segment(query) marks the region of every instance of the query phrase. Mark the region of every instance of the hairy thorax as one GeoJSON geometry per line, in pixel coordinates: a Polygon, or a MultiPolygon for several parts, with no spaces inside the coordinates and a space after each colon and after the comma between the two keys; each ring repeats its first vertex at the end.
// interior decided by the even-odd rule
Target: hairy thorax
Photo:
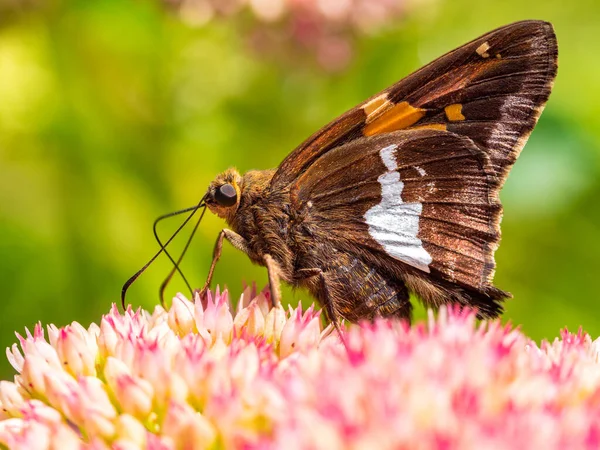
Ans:
{"type": "Polygon", "coordinates": [[[244,174],[241,184],[241,197],[239,206],[235,214],[228,222],[232,229],[246,240],[248,244],[248,253],[251,260],[256,263],[264,266],[264,255],[270,254],[280,267],[282,279],[289,283],[293,283],[294,261],[290,229],[291,225],[289,191],[278,192],[274,193],[268,190],[268,186],[273,173],[272,169],[265,171],[251,171],[244,174]]]}

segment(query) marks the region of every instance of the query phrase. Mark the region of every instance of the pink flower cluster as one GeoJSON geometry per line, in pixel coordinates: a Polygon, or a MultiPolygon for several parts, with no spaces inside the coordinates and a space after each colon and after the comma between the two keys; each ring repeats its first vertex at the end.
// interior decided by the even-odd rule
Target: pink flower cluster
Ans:
{"type": "Polygon", "coordinates": [[[184,21],[193,25],[201,25],[215,18],[224,17],[244,16],[244,12],[249,12],[255,24],[250,35],[251,41],[261,52],[277,50],[276,45],[283,43],[282,53],[290,52],[291,47],[315,54],[318,61],[325,69],[339,70],[345,66],[352,54],[351,43],[353,34],[369,32],[399,21],[412,8],[419,7],[418,2],[408,2],[403,0],[220,0],[163,0],[168,4],[176,8],[184,21]]]}
{"type": "Polygon", "coordinates": [[[599,343],[583,333],[562,333],[561,339],[538,346],[519,331],[496,322],[477,324],[473,312],[442,309],[437,317],[411,327],[402,322],[385,320],[341,329],[345,346],[332,326],[323,330],[319,313],[310,309],[271,307],[268,292],[258,294],[248,287],[233,314],[226,291],[192,303],[178,294],[168,312],[158,306],[152,314],[142,310],[119,313],[116,307],[87,329],[76,323],[60,329],[50,324],[45,333],[40,324],[6,352],[17,373],[13,382],[0,381],[0,443],[14,449],[75,448],[155,449],[196,448],[372,449],[404,448],[431,449],[473,448],[520,449],[599,448],[600,442],[600,386],[599,343]]]}

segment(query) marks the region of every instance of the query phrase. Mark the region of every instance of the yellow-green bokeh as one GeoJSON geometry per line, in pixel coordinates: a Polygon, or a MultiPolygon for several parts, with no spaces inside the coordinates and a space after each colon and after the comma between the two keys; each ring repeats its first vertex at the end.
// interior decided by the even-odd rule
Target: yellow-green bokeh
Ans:
{"type": "MultiPolygon", "coordinates": [[[[575,330],[580,324],[594,336],[600,335],[596,288],[600,265],[600,82],[600,4],[590,1],[533,1],[477,2],[462,0],[411,0],[411,13],[384,32],[358,37],[350,67],[333,75],[308,60],[294,63],[258,55],[249,48],[240,20],[216,20],[201,27],[189,27],[157,2],[112,0],[50,2],[27,8],[0,7],[0,279],[1,283],[0,348],[14,343],[14,333],[39,322],[63,325],[75,320],[85,324],[95,320],[119,299],[121,284],[158,249],[151,232],[152,221],[161,214],[196,204],[215,174],[234,164],[240,171],[274,167],[303,139],[339,114],[437,56],[497,26],[529,17],[553,21],[559,40],[559,74],[550,102],[501,195],[505,208],[502,243],[497,255],[496,285],[515,294],[503,318],[519,325],[533,338],[553,338],[564,325],[575,330]]],[[[213,243],[223,222],[207,215],[185,261],[184,270],[195,286],[202,284],[210,262],[213,243]]],[[[266,283],[266,272],[226,245],[214,280],[239,295],[243,280],[266,283]]],[[[130,290],[129,301],[150,309],[157,301],[158,285],[171,266],[162,258],[130,290]]],[[[285,299],[292,302],[307,298],[306,293],[285,291],[285,299]]],[[[166,237],[180,222],[176,218],[162,226],[166,237]]],[[[12,372],[2,361],[0,373],[4,379],[12,372]]],[[[168,293],[185,288],[177,280],[168,293]]]]}

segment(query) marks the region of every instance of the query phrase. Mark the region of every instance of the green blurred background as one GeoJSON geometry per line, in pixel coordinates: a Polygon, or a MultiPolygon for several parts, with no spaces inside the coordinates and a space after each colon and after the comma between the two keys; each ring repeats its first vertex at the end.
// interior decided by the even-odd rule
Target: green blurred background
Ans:
{"type": "MultiPolygon", "coordinates": [[[[63,325],[75,320],[85,324],[98,320],[119,297],[121,286],[157,249],[151,230],[153,219],[164,213],[196,204],[215,175],[232,164],[242,171],[274,167],[303,139],[339,114],[445,52],[496,27],[521,19],[536,18],[554,22],[559,42],[559,74],[549,104],[501,193],[504,205],[503,240],[497,255],[496,285],[515,294],[503,315],[534,338],[553,338],[564,325],[574,330],[581,325],[595,337],[600,334],[596,288],[600,265],[600,157],[600,3],[592,1],[504,1],[430,0],[380,1],[373,23],[361,24],[362,12],[330,19],[309,9],[344,6],[359,8],[361,2],[307,1],[299,11],[278,12],[288,1],[221,2],[231,9],[214,11],[202,0],[180,4],[155,1],[98,0],[30,2],[0,0],[0,279],[1,283],[0,348],[14,343],[14,333],[39,321],[63,325]]],[[[266,284],[266,272],[226,244],[214,280],[239,295],[243,280],[266,284]]],[[[207,214],[183,266],[193,285],[200,286],[206,277],[214,241],[223,222],[207,214]]],[[[132,286],[127,300],[150,309],[157,303],[157,288],[171,266],[162,258],[132,286]]],[[[294,303],[308,294],[284,290],[285,300],[294,303]]],[[[180,223],[177,218],[160,228],[167,237],[180,223]]],[[[185,288],[179,279],[168,289],[169,296],[185,288]]],[[[0,362],[1,379],[13,373],[6,363],[0,362]]],[[[173,253],[184,244],[182,235],[173,253]]]]}

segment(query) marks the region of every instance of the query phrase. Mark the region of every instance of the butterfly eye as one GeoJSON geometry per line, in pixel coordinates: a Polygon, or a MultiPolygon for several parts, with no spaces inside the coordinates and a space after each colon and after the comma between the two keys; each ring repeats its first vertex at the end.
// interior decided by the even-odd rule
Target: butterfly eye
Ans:
{"type": "Polygon", "coordinates": [[[215,201],[221,206],[227,207],[235,205],[237,201],[237,193],[235,188],[230,184],[224,184],[217,189],[215,193],[215,201]]]}

